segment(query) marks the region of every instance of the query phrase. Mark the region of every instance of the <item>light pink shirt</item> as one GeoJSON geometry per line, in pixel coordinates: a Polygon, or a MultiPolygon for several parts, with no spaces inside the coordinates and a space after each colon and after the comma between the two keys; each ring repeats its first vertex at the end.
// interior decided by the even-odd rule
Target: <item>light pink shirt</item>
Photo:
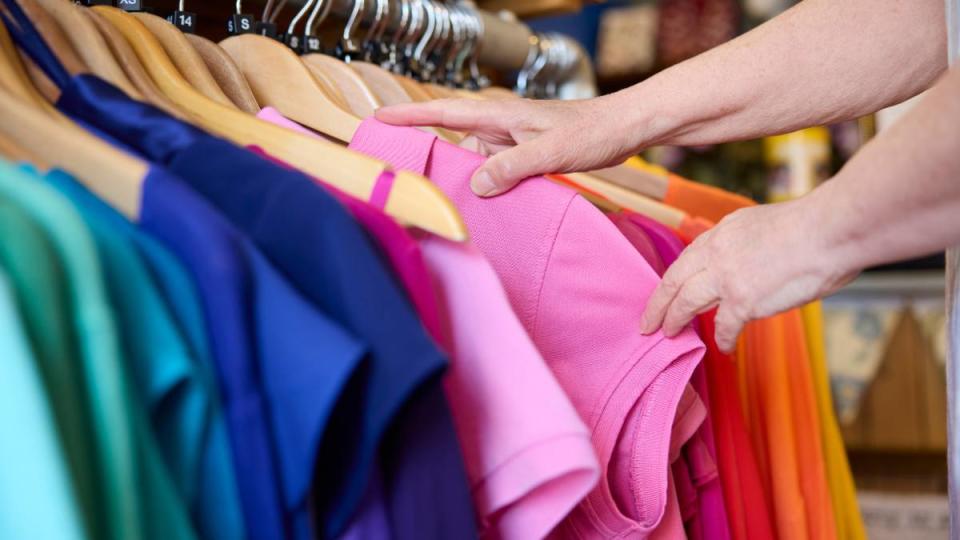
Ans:
{"type": "Polygon", "coordinates": [[[588,431],[516,317],[493,269],[475,247],[426,236],[421,243],[424,258],[434,278],[441,307],[441,319],[446,321],[453,346],[451,367],[445,384],[472,485],[477,512],[481,518],[481,537],[523,540],[545,537],[596,485],[600,471],[588,431]]]}
{"type": "MultiPolygon", "coordinates": [[[[662,521],[667,510],[672,426],[683,391],[704,352],[703,344],[689,327],[672,339],[659,333],[645,337],[639,331],[639,316],[660,278],[604,215],[572,191],[541,178],[530,179],[505,195],[489,199],[478,198],[469,189],[469,179],[485,158],[415,129],[389,126],[367,118],[350,143],[351,148],[388,161],[396,167],[427,175],[447,194],[462,213],[474,243],[493,265],[515,312],[591,432],[604,479],[552,534],[561,538],[633,538],[649,536],[662,521]],[[612,497],[610,477],[630,478],[635,518],[625,514],[612,497]],[[611,469],[611,460],[618,448],[626,448],[626,461],[611,469]],[[628,421],[629,414],[636,408],[640,413],[628,421]]],[[[683,534],[682,519],[679,528],[671,533],[683,534]]]]}

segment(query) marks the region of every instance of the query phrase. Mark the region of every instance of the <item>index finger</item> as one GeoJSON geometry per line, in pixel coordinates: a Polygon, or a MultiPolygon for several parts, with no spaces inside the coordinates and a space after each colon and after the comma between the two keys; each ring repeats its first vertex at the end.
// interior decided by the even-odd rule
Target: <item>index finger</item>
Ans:
{"type": "Polygon", "coordinates": [[[648,300],[641,322],[641,331],[645,334],[651,334],[661,327],[666,317],[668,308],[683,286],[686,281],[705,268],[701,262],[702,258],[696,244],[691,244],[666,271],[661,281],[648,300]]]}
{"type": "Polygon", "coordinates": [[[382,122],[395,125],[412,126],[437,126],[460,131],[471,131],[488,125],[493,121],[501,117],[501,105],[496,102],[479,102],[475,100],[463,99],[442,99],[428,102],[403,104],[394,105],[380,108],[375,111],[375,117],[382,122]]]}

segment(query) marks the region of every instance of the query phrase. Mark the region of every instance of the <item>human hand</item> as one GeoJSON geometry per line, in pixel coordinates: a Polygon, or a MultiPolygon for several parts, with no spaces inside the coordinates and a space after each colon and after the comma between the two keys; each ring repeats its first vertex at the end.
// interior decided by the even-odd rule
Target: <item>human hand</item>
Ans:
{"type": "Polygon", "coordinates": [[[473,176],[470,187],[480,196],[492,196],[504,193],[526,178],[543,174],[587,171],[617,164],[635,153],[637,146],[629,142],[636,134],[619,104],[619,97],[615,94],[594,99],[575,101],[538,101],[519,99],[481,101],[466,99],[449,99],[384,107],[376,111],[376,119],[390,124],[416,126],[437,126],[469,133],[476,144],[475,150],[491,157],[473,176]]]}
{"type": "Polygon", "coordinates": [[[829,220],[824,218],[818,198],[809,196],[796,201],[741,209],[725,218],[712,229],[696,239],[670,267],[649,300],[641,324],[641,331],[647,335],[662,327],[665,336],[675,336],[698,314],[717,308],[715,341],[721,350],[728,352],[734,348],[738,336],[748,321],[766,317],[804,304],[833,292],[851,280],[860,271],[850,263],[852,257],[842,252],[844,248],[830,237],[829,220]]]}

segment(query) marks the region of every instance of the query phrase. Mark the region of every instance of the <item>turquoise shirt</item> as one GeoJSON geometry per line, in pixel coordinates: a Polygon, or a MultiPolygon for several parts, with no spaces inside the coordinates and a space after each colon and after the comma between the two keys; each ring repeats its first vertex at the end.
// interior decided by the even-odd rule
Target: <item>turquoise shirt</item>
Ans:
{"type": "Polygon", "coordinates": [[[202,315],[192,281],[180,262],[163,247],[137,230],[132,224],[63,172],[53,171],[44,178],[74,203],[93,233],[104,269],[108,289],[121,333],[121,343],[132,372],[136,393],[150,412],[153,429],[180,495],[187,502],[201,537],[221,539],[244,538],[245,534],[225,425],[208,362],[202,315]]]}
{"type": "MultiPolygon", "coordinates": [[[[55,376],[46,379],[48,395],[53,396],[62,433],[83,432],[89,447],[73,443],[85,452],[74,462],[73,449],[67,445],[73,472],[91,537],[99,539],[189,539],[194,536],[186,512],[156,445],[145,409],[132,392],[133,379],[123,358],[97,247],[86,224],[69,201],[29,171],[0,162],[0,208],[6,209],[7,227],[0,230],[0,245],[7,246],[21,243],[13,235],[31,229],[22,222],[18,228],[9,225],[17,222],[15,216],[26,217],[32,226],[34,239],[48,246],[52,254],[44,268],[40,266],[25,267],[8,247],[3,262],[9,273],[18,275],[28,294],[17,294],[27,313],[37,301],[33,274],[52,274],[53,296],[59,298],[58,311],[47,316],[65,319],[66,331],[59,332],[62,344],[44,344],[47,354],[37,354],[39,363],[50,373],[61,374],[71,365],[77,372],[71,380],[55,376]],[[61,394],[72,392],[74,412],[65,414],[61,394]],[[65,356],[49,356],[51,347],[58,347],[65,356]]],[[[42,335],[44,327],[30,333],[42,335]]],[[[29,326],[32,317],[24,317],[29,326]]]]}
{"type": "Polygon", "coordinates": [[[82,518],[54,417],[43,382],[28,342],[8,277],[0,270],[0,356],[3,360],[0,364],[0,424],[5,432],[0,447],[0,538],[56,538],[62,540],[79,540],[86,537],[82,518]]]}

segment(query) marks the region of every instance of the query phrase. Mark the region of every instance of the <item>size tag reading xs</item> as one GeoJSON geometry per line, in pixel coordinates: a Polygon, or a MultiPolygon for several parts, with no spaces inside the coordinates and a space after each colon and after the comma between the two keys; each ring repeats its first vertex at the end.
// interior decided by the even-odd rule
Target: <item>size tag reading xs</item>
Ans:
{"type": "Polygon", "coordinates": [[[179,11],[175,11],[167,17],[167,21],[172,23],[184,33],[195,33],[197,17],[195,13],[179,11]]]}
{"type": "Polygon", "coordinates": [[[117,0],[116,6],[126,11],[142,11],[143,8],[141,0],[117,0]]]}
{"type": "Polygon", "coordinates": [[[255,23],[255,17],[250,14],[234,14],[228,21],[227,26],[228,34],[235,35],[250,33],[254,33],[255,23]]]}

